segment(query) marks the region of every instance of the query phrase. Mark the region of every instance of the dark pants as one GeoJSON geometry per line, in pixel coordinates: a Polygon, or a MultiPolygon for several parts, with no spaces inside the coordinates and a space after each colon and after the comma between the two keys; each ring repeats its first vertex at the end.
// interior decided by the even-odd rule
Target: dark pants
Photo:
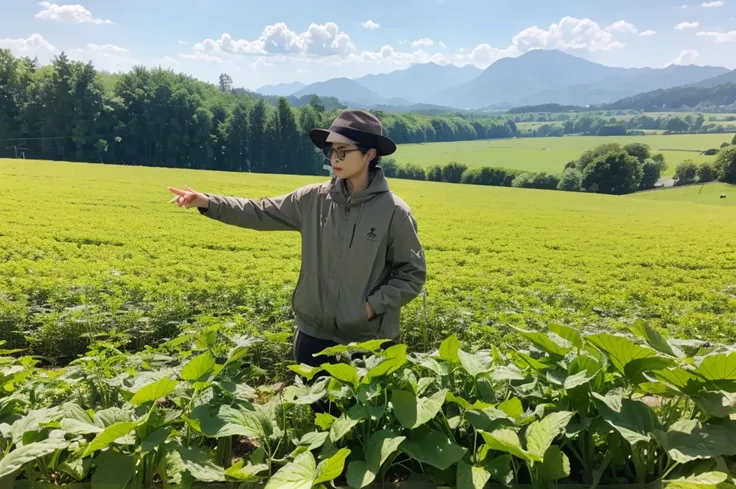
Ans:
{"type": "Polygon", "coordinates": [[[312,356],[327,348],[337,346],[336,342],[328,340],[324,340],[310,336],[297,330],[294,347],[294,352],[296,363],[303,363],[310,366],[317,367],[324,363],[334,363],[336,359],[334,357],[318,356],[312,356]]]}

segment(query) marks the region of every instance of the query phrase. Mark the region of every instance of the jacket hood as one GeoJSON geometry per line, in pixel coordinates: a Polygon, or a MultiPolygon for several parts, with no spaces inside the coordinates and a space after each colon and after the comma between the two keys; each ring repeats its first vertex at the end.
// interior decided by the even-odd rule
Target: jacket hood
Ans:
{"type": "Polygon", "coordinates": [[[368,187],[365,189],[350,195],[347,193],[347,183],[345,179],[334,177],[330,180],[329,189],[334,200],[343,205],[349,202],[352,204],[361,204],[380,194],[385,193],[390,191],[389,186],[383,171],[380,167],[376,167],[371,173],[368,187]]]}

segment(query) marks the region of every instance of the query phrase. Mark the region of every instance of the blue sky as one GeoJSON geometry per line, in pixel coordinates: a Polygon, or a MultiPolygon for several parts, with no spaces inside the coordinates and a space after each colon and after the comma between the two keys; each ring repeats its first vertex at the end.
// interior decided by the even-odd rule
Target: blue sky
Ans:
{"type": "Polygon", "coordinates": [[[556,0],[426,0],[320,1],[182,0],[82,0],[78,3],[0,0],[0,47],[9,48],[17,55],[38,56],[42,63],[64,50],[72,59],[91,60],[98,68],[110,71],[129,70],[133,65],[164,66],[214,82],[222,71],[230,74],[236,85],[254,89],[265,84],[298,81],[309,83],[339,76],[356,77],[370,73],[387,72],[423,62],[473,64],[483,69],[501,57],[518,56],[533,48],[559,49],[609,66],[662,67],[672,63],[736,67],[736,0],[693,1],[683,0],[556,0]]]}

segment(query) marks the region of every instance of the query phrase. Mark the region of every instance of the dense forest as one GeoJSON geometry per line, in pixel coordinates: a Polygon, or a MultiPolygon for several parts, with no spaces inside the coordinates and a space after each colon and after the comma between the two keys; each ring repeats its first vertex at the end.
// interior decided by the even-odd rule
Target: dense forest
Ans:
{"type": "MultiPolygon", "coordinates": [[[[340,107],[337,101],[315,97],[295,108],[286,98],[265,97],[233,87],[229,76],[222,74],[218,85],[208,84],[170,70],[136,67],[126,74],[113,75],[97,72],[92,64],[72,61],[63,53],[53,59],[51,65],[40,67],[35,60],[14,57],[9,50],[0,50],[0,156],[60,160],[292,174],[323,174],[324,159],[308,139],[308,131],[315,127],[328,127],[340,107]]],[[[509,137],[516,135],[517,127],[512,121],[476,116],[379,113],[388,135],[398,143],[466,140],[509,137]]]]}
{"type": "Polygon", "coordinates": [[[731,112],[736,111],[736,83],[729,83],[713,87],[702,87],[688,86],[652,91],[623,99],[607,106],[608,109],[632,109],[646,111],[696,110],[708,112],[731,112]]]}

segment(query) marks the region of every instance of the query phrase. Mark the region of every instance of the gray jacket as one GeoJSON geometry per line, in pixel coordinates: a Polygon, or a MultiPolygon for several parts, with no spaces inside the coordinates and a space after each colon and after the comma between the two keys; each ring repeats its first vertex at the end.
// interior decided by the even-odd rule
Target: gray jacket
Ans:
{"type": "Polygon", "coordinates": [[[417,224],[408,205],[391,191],[380,167],[374,171],[368,188],[349,197],[343,179],[333,178],[325,183],[308,185],[282,196],[257,200],[208,194],[209,209],[200,209],[201,214],[227,224],[263,231],[289,230],[301,232],[302,241],[302,259],[301,270],[292,299],[298,329],[311,336],[344,344],[375,339],[398,340],[400,331],[400,308],[418,296],[426,281],[426,266],[424,252],[417,234],[417,224]],[[366,301],[377,314],[370,320],[366,313],[366,301]]]}

